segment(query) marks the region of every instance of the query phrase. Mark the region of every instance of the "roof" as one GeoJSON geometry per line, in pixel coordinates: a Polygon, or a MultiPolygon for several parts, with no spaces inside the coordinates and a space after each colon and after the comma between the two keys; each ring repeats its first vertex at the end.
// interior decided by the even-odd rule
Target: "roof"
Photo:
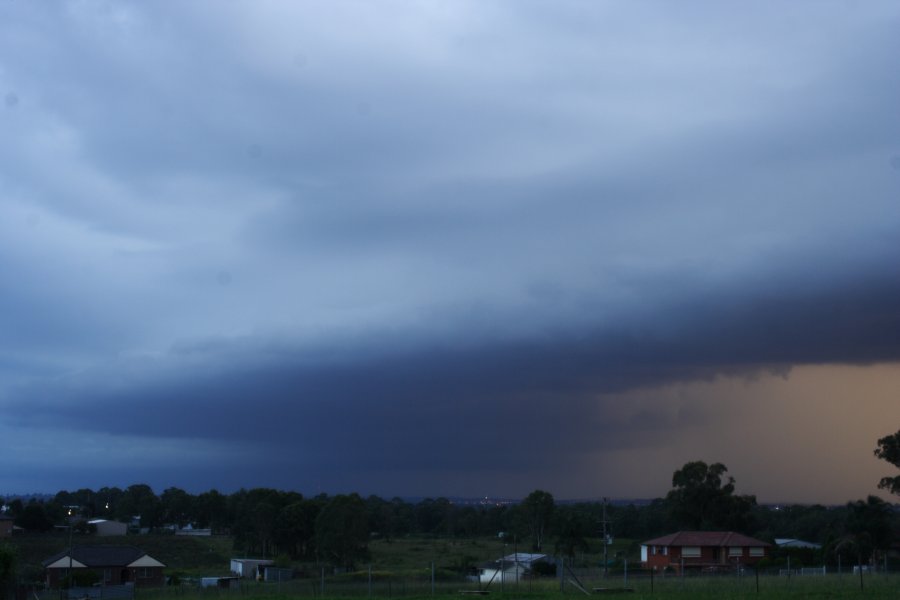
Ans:
{"type": "Polygon", "coordinates": [[[713,546],[718,547],[735,546],[771,546],[768,543],[739,533],[731,532],[699,531],[683,531],[643,542],[642,545],[672,546],[713,546]]]}
{"type": "Polygon", "coordinates": [[[544,554],[519,553],[508,555],[496,560],[490,561],[482,564],[483,568],[499,569],[502,564],[505,569],[512,570],[518,567],[530,569],[535,562],[543,561],[547,561],[547,556],[544,554]]]}
{"type": "Polygon", "coordinates": [[[811,548],[816,549],[821,548],[821,544],[819,544],[802,540],[790,538],[776,538],[775,542],[779,547],[798,548],[811,548]]]}
{"type": "MultiPolygon", "coordinates": [[[[134,546],[126,545],[94,545],[90,546],[73,546],[71,554],[72,559],[88,567],[122,567],[130,565],[143,557],[148,556],[146,552],[134,546]]],[[[69,557],[69,550],[67,549],[42,561],[43,566],[47,567],[61,559],[69,557]]]]}
{"type": "Polygon", "coordinates": [[[505,562],[517,563],[529,565],[534,562],[547,559],[545,554],[529,553],[519,553],[515,553],[506,556],[501,559],[505,562]]]}

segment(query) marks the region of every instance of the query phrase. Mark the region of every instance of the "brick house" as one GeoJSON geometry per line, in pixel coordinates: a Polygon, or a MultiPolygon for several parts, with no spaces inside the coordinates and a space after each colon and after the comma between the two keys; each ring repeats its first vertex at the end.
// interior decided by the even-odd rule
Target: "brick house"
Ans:
{"type": "Polygon", "coordinates": [[[46,583],[49,588],[58,588],[67,575],[71,566],[73,573],[85,570],[91,570],[97,574],[99,582],[103,585],[116,585],[129,584],[139,587],[152,587],[165,585],[163,570],[166,566],[137,547],[125,545],[96,545],[94,546],[73,546],[71,553],[67,549],[43,561],[46,572],[46,583]]]}
{"type": "Polygon", "coordinates": [[[769,555],[770,544],[735,532],[715,532],[689,531],[676,533],[643,542],[641,546],[641,561],[643,567],[658,571],[669,568],[679,573],[682,567],[686,570],[707,570],[732,569],[754,564],[769,555]]]}
{"type": "Polygon", "coordinates": [[[13,518],[9,516],[4,514],[0,514],[0,538],[11,537],[14,523],[13,518]]]}

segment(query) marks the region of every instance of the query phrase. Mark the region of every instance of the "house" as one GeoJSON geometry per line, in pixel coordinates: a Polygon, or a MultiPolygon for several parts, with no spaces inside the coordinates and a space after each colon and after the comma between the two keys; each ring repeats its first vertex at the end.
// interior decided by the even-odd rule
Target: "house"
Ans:
{"type": "Polygon", "coordinates": [[[122,522],[112,521],[104,519],[94,519],[88,521],[88,524],[94,526],[97,536],[122,536],[127,534],[128,524],[122,522]]]}
{"type": "Polygon", "coordinates": [[[680,573],[683,566],[684,570],[710,570],[738,568],[742,566],[752,565],[769,555],[771,544],[734,532],[687,531],[672,534],[643,542],[641,546],[641,561],[643,567],[655,570],[663,570],[669,568],[680,573]]]}
{"type": "Polygon", "coordinates": [[[476,579],[482,584],[497,583],[513,583],[519,580],[526,579],[531,576],[534,565],[539,562],[549,562],[547,556],[543,554],[515,553],[500,558],[500,559],[483,564],[480,568],[476,579]]]}
{"type": "Polygon", "coordinates": [[[166,565],[152,557],[139,548],[128,545],[97,545],[95,546],[75,546],[46,559],[42,563],[46,571],[46,582],[48,587],[57,589],[67,576],[71,567],[73,574],[89,571],[96,573],[98,583],[105,585],[114,585],[129,584],[139,587],[152,587],[165,585],[163,570],[166,565]]]}
{"type": "Polygon", "coordinates": [[[0,514],[0,538],[11,537],[13,528],[14,520],[13,518],[9,516],[4,514],[0,514]]]}
{"type": "Polygon", "coordinates": [[[273,564],[274,560],[264,559],[238,559],[232,558],[230,569],[232,573],[244,578],[257,579],[261,579],[262,575],[262,567],[273,564]]]}

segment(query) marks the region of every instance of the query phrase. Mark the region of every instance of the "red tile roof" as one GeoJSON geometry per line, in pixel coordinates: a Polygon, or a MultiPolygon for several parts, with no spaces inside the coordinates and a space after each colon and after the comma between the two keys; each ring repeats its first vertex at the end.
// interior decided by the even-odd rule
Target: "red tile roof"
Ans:
{"type": "Polygon", "coordinates": [[[697,531],[687,531],[672,534],[643,542],[642,545],[670,546],[682,547],[687,546],[712,546],[717,547],[736,546],[771,546],[767,543],[739,533],[731,532],[697,531]]]}

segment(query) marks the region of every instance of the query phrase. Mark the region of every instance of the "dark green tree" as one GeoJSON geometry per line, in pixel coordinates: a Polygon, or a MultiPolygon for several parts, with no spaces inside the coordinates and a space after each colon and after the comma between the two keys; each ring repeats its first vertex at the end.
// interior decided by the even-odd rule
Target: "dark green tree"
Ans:
{"type": "Polygon", "coordinates": [[[276,520],[275,540],[280,551],[287,552],[293,559],[309,556],[315,532],[315,521],[320,508],[317,502],[306,500],[302,500],[285,506],[279,513],[276,520]]]}
{"type": "Polygon", "coordinates": [[[0,546],[0,598],[4,598],[8,597],[8,591],[14,582],[15,578],[15,574],[16,560],[17,556],[14,548],[5,544],[0,546]]]}
{"type": "Polygon", "coordinates": [[[28,531],[46,532],[53,528],[53,523],[47,514],[44,504],[32,499],[25,505],[20,514],[15,521],[17,525],[28,531]]]}
{"type": "Polygon", "coordinates": [[[162,514],[159,499],[150,487],[145,484],[134,484],[125,489],[118,501],[116,508],[116,517],[125,522],[131,522],[133,517],[139,517],[141,527],[151,528],[158,525],[162,514]]]}
{"type": "Polygon", "coordinates": [[[863,563],[868,561],[876,551],[888,551],[892,538],[892,509],[890,505],[879,498],[869,495],[866,501],[859,500],[847,504],[847,511],[846,532],[842,539],[843,545],[848,546],[857,553],[859,560],[863,563]]]}
{"type": "Polygon", "coordinates": [[[682,468],[674,472],[672,482],[673,488],[667,495],[666,500],[675,521],[682,527],[695,530],[710,529],[732,529],[744,532],[752,527],[752,513],[756,503],[755,496],[736,496],[734,478],[727,475],[727,467],[720,463],[707,464],[702,461],[694,461],[685,464],[682,468]]]}
{"type": "Polygon", "coordinates": [[[166,524],[174,524],[180,527],[183,527],[192,521],[192,515],[194,502],[194,498],[184,490],[174,487],[170,487],[163,491],[160,497],[161,521],[166,524]]]}
{"type": "Polygon", "coordinates": [[[200,494],[195,498],[194,505],[194,518],[199,528],[211,528],[215,531],[221,531],[230,527],[230,521],[228,509],[228,497],[213,489],[208,491],[200,494]]]}
{"type": "Polygon", "coordinates": [[[584,552],[588,550],[588,545],[586,537],[590,532],[591,526],[591,521],[587,514],[575,507],[567,507],[563,509],[558,509],[554,518],[554,529],[556,533],[555,551],[568,557],[574,559],[578,551],[584,552]]]}
{"type": "MultiPolygon", "coordinates": [[[[875,456],[888,462],[898,468],[900,468],[900,429],[897,433],[883,437],[877,441],[878,445],[874,452],[875,456]]],[[[900,475],[883,477],[878,484],[879,489],[888,489],[892,494],[900,495],[900,475]]]]}
{"type": "Polygon", "coordinates": [[[338,495],[331,498],[320,511],[315,522],[315,535],[317,551],[320,558],[336,566],[351,569],[357,561],[368,557],[368,543],[369,535],[366,505],[360,496],[356,493],[348,495],[338,495]]]}
{"type": "Polygon", "coordinates": [[[450,530],[452,521],[451,516],[453,507],[448,499],[442,497],[435,499],[427,498],[418,503],[415,507],[415,517],[417,526],[421,532],[431,534],[437,536],[450,530]]]}
{"type": "Polygon", "coordinates": [[[532,543],[532,549],[540,553],[555,510],[555,502],[551,493],[541,490],[534,490],[522,502],[519,507],[525,518],[532,543]]]}

